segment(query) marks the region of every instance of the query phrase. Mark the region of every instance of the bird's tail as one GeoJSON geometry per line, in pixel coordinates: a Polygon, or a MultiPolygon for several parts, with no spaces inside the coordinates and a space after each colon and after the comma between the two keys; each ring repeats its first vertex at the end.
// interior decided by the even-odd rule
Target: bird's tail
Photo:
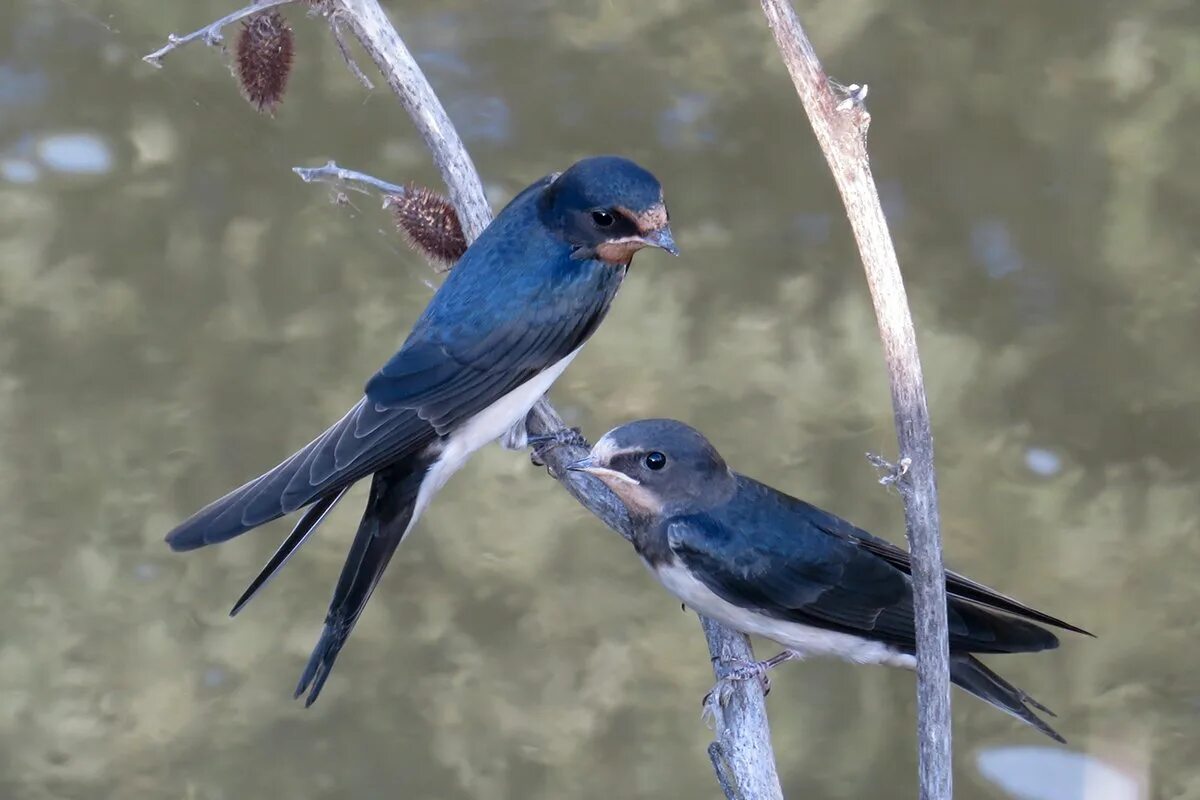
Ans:
{"type": "Polygon", "coordinates": [[[321,636],[302,675],[295,692],[296,698],[308,691],[305,706],[310,706],[319,695],[341,650],[400,542],[410,528],[422,480],[433,460],[429,457],[417,455],[375,473],[366,508],[334,592],[321,636]]]}
{"type": "Polygon", "coordinates": [[[1053,717],[1057,715],[991,670],[972,655],[952,654],[950,662],[950,678],[953,683],[973,695],[1006,712],[1037,729],[1058,742],[1065,743],[1065,739],[1044,721],[1034,713],[1033,709],[1039,710],[1053,717]]]}
{"type": "Polygon", "coordinates": [[[225,541],[300,509],[316,504],[312,514],[300,523],[297,530],[310,532],[341,495],[341,491],[387,464],[404,460],[421,451],[436,438],[435,430],[412,409],[380,409],[364,397],[344,416],[311,442],[274,468],[202,508],[167,534],[166,540],[173,550],[186,551],[225,541]]]}

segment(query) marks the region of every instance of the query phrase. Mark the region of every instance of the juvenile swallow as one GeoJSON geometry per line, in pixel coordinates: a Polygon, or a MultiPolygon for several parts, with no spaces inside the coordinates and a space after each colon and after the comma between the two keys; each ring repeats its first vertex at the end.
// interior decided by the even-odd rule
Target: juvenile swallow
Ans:
{"type": "MultiPolygon", "coordinates": [[[[634,548],[663,585],[690,608],[742,632],[769,638],[786,648],[777,657],[744,668],[740,676],[760,675],[784,661],[812,656],[833,656],[855,663],[915,668],[915,638],[910,554],[836,516],[731,470],[710,442],[695,429],[674,420],[652,419],[633,422],[607,432],[587,457],[568,467],[597,477],[621,499],[634,523],[634,548]]],[[[1035,622],[1089,635],[1086,631],[1034,609],[949,570],[946,574],[951,682],[1061,742],[1065,740],[1029,707],[1054,714],[985,666],[973,655],[1040,651],[1058,647],[1058,638],[1035,622]]]]}
{"type": "Polygon", "coordinates": [[[634,162],[619,157],[593,157],[539,180],[516,196],[468,249],[427,306],[399,351],[366,383],[365,396],[325,432],[277,466],[200,510],[166,535],[173,550],[189,550],[224,541],[297,510],[307,508],[293,530],[231,610],[234,616],[294,553],[356,481],[372,475],[369,500],[332,598],[322,633],[296,689],[296,698],[307,691],[306,707],[316,700],[340,651],[396,549],[435,494],[477,449],[511,431],[520,444],[527,412],[571,362],[605,316],[636,252],[649,245],[677,255],[659,180],[634,162]]]}

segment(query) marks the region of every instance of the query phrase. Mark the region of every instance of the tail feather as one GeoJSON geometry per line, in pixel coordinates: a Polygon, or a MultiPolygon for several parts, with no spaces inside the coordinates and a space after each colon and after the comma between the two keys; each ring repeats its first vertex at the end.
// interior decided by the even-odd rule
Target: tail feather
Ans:
{"type": "Polygon", "coordinates": [[[1052,711],[998,675],[973,656],[956,654],[951,656],[950,676],[953,683],[973,695],[1006,712],[1037,729],[1056,741],[1066,744],[1066,740],[1048,724],[1034,713],[1030,705],[1052,717],[1056,716],[1052,711]]]}
{"type": "Polygon", "coordinates": [[[311,706],[319,695],[339,654],[396,549],[411,526],[414,508],[422,480],[431,462],[428,458],[414,457],[375,473],[367,506],[340,576],[327,614],[323,631],[295,690],[296,698],[308,691],[305,706],[311,706]]]}
{"type": "Polygon", "coordinates": [[[275,552],[236,602],[229,613],[231,617],[236,616],[254,595],[266,585],[324,520],[332,509],[351,487],[347,486],[338,491],[322,497],[307,509],[288,536],[275,552]]]}
{"type": "Polygon", "coordinates": [[[364,397],[341,419],[303,448],[272,469],[202,508],[167,534],[166,541],[175,551],[189,550],[225,541],[327,497],[378,470],[420,451],[437,437],[433,427],[412,409],[379,409],[364,397]]]}
{"type": "Polygon", "coordinates": [[[948,600],[948,620],[950,627],[951,648],[962,651],[980,653],[1016,653],[1035,652],[1058,648],[1059,644],[1057,636],[1049,630],[1025,619],[998,613],[988,608],[952,597],[948,600]]]}

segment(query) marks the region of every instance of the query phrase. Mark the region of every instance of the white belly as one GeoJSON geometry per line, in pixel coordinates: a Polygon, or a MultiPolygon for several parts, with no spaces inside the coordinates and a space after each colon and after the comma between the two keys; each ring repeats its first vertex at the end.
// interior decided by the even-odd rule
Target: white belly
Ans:
{"type": "Polygon", "coordinates": [[[507,394],[468,420],[448,437],[436,462],[429,469],[421,485],[408,530],[412,528],[435,494],[455,472],[462,468],[475,451],[500,437],[519,421],[524,419],[532,407],[562,373],[579,352],[578,348],[563,359],[507,394]]]}
{"type": "Polygon", "coordinates": [[[732,604],[717,595],[697,579],[691,576],[683,566],[676,563],[651,569],[666,588],[693,610],[719,621],[743,633],[765,637],[802,656],[819,656],[834,657],[861,664],[882,664],[912,669],[915,665],[915,658],[888,645],[852,635],[823,629],[794,622],[778,620],[732,604]]]}

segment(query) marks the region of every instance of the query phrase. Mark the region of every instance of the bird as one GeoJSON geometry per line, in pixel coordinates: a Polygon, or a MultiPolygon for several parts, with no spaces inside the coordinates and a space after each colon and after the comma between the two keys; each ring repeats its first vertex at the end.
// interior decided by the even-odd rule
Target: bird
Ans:
{"type": "Polygon", "coordinates": [[[560,173],[547,175],[517,194],[465,252],[430,301],[398,351],[366,383],[362,398],[339,420],[280,464],[199,510],[168,533],[165,541],[178,552],[223,542],[302,508],[298,523],[229,612],[234,617],[302,545],[356,481],[371,477],[367,504],[334,591],[321,634],[294,692],[297,699],[307,691],[306,708],[317,699],[339,654],[396,549],[438,491],[477,449],[503,436],[507,446],[524,447],[524,420],[531,408],[572,361],[606,315],[637,251],[650,246],[678,256],[660,183],[653,174],[631,160],[613,155],[584,158],[560,173]]]}
{"type": "MultiPolygon", "coordinates": [[[[784,662],[814,656],[835,657],[854,663],[916,668],[912,568],[908,552],[830,513],[732,470],[705,436],[685,423],[668,419],[644,419],[625,424],[603,434],[585,458],[568,464],[567,469],[595,476],[617,496],[630,515],[633,547],[658,580],[686,606],[743,633],[763,636],[785,648],[772,659],[739,665],[730,673],[734,679],[765,678],[767,671],[784,662]]],[[[1087,631],[1023,604],[959,574],[947,571],[950,679],[956,685],[1062,743],[1066,740],[1033,711],[1055,714],[984,665],[975,655],[1042,651],[1058,647],[1058,638],[1042,624],[1090,636],[1087,631]]]]}

